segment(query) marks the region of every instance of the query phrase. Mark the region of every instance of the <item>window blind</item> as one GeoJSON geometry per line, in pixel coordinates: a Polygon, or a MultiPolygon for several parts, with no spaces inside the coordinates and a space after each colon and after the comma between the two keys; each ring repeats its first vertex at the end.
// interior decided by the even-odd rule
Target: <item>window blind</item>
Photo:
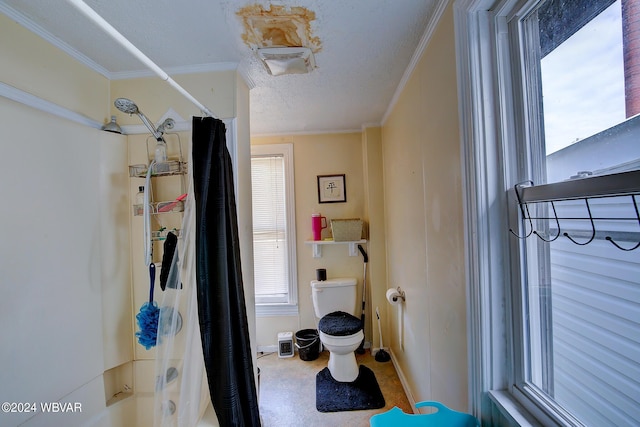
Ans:
{"type": "Polygon", "coordinates": [[[253,202],[253,229],[256,303],[289,303],[289,291],[286,208],[284,155],[272,155],[251,158],[253,202]]]}

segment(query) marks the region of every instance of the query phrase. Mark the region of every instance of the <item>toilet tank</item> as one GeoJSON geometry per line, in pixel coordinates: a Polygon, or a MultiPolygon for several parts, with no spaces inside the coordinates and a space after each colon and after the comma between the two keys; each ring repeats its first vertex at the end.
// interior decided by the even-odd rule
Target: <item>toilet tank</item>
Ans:
{"type": "Polygon", "coordinates": [[[313,306],[317,318],[321,318],[325,315],[335,311],[342,311],[354,315],[356,308],[356,291],[357,279],[353,278],[338,278],[321,281],[311,280],[313,306]]]}

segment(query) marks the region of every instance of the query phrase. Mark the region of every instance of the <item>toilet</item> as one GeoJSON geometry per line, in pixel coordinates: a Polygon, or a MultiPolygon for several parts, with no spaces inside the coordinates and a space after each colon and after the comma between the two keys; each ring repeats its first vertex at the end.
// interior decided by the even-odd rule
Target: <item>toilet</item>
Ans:
{"type": "Polygon", "coordinates": [[[364,338],[362,321],[353,315],[356,309],[356,290],[357,280],[353,278],[337,278],[323,281],[311,280],[313,306],[316,317],[320,319],[319,326],[319,336],[322,343],[330,352],[328,367],[332,377],[338,382],[352,382],[356,380],[359,370],[354,353],[364,338]]]}

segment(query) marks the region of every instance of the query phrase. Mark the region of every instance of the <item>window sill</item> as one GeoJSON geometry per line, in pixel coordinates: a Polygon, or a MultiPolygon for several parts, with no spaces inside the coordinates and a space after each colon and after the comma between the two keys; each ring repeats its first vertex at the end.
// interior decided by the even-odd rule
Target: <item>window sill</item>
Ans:
{"type": "Polygon", "coordinates": [[[255,304],[256,313],[256,317],[263,317],[286,316],[296,316],[299,314],[298,305],[296,304],[255,304]]]}
{"type": "Polygon", "coordinates": [[[512,425],[516,425],[522,427],[536,427],[543,425],[535,419],[532,414],[527,411],[519,402],[517,402],[509,392],[505,390],[490,390],[488,395],[497,408],[500,413],[511,422],[512,425]]]}

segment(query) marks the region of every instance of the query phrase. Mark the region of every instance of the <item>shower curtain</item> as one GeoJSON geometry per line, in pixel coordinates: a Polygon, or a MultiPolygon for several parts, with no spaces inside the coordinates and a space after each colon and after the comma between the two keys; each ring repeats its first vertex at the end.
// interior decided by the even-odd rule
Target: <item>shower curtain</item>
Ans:
{"type": "Polygon", "coordinates": [[[201,118],[193,117],[192,160],[195,207],[195,235],[198,314],[204,359],[211,400],[221,426],[260,426],[259,413],[242,278],[232,164],[226,147],[225,126],[222,121],[209,117],[201,118]]]}
{"type": "Polygon", "coordinates": [[[154,409],[154,427],[194,427],[203,416],[213,425],[216,417],[220,426],[260,426],[241,271],[231,161],[226,147],[225,126],[221,121],[210,118],[194,118],[188,194],[180,236],[161,298],[156,355],[156,387],[154,409]],[[209,401],[215,410],[213,415],[209,401]]]}

